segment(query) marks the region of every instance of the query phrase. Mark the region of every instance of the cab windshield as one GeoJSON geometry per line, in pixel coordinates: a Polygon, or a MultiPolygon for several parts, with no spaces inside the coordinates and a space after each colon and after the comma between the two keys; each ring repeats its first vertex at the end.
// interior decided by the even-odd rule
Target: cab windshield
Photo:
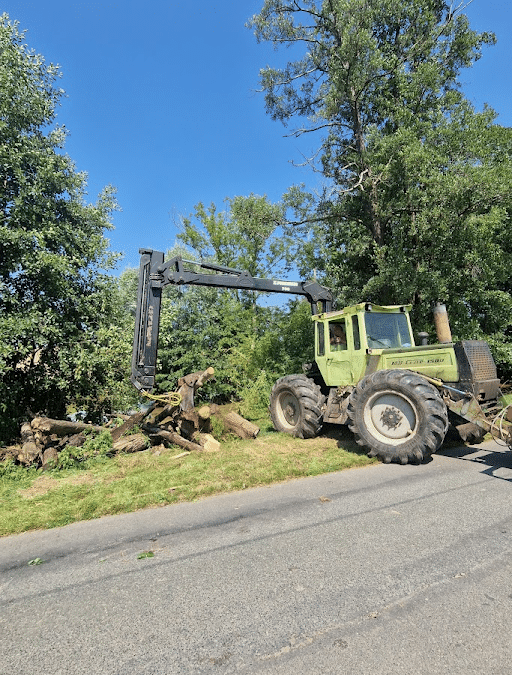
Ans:
{"type": "Polygon", "coordinates": [[[381,349],[411,347],[412,343],[408,325],[407,318],[405,313],[390,313],[366,312],[365,317],[367,340],[369,348],[381,349]]]}

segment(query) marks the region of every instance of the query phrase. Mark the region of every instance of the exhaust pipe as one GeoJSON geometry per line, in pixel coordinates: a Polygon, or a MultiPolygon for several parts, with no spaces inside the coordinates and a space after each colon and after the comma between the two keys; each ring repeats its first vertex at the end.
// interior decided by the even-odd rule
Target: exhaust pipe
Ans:
{"type": "Polygon", "coordinates": [[[434,320],[437,336],[439,343],[444,344],[452,342],[452,337],[446,306],[442,303],[438,302],[433,310],[434,316],[434,320]]]}

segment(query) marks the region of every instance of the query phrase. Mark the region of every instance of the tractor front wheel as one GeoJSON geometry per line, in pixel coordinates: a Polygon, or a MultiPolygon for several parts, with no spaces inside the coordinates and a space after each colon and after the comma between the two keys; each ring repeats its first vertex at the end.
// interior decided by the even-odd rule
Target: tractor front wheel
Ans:
{"type": "Polygon", "coordinates": [[[419,463],[437,451],[444,441],[448,425],[448,418],[446,406],[436,388],[418,374],[404,370],[383,370],[367,376],[360,381],[352,393],[348,405],[349,427],[355,435],[357,443],[367,448],[370,457],[377,457],[384,462],[419,463]]]}
{"type": "Polygon", "coordinates": [[[278,380],[271,391],[269,411],[274,427],[277,431],[284,432],[298,438],[313,438],[318,434],[322,426],[323,416],[322,407],[325,402],[325,397],[322,393],[320,387],[305,375],[288,375],[278,380]]]}

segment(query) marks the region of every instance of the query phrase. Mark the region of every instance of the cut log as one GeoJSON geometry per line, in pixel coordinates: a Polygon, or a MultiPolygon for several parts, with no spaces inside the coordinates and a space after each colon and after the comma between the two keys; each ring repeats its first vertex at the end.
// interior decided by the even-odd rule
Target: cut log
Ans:
{"type": "Polygon", "coordinates": [[[41,448],[45,447],[48,441],[48,434],[46,434],[41,431],[32,429],[35,443],[41,448]]]}
{"type": "Polygon", "coordinates": [[[148,444],[146,436],[142,434],[136,434],[129,436],[125,437],[118,440],[113,444],[113,450],[117,453],[132,453],[141,451],[145,449],[148,444]]]}
{"type": "Polygon", "coordinates": [[[16,459],[22,450],[22,445],[14,445],[0,448],[0,460],[11,459],[16,459]]]}
{"type": "Polygon", "coordinates": [[[216,452],[220,450],[221,446],[220,442],[215,439],[211,434],[202,433],[198,435],[200,444],[205,452],[216,452]]]}
{"type": "Polygon", "coordinates": [[[164,428],[168,427],[166,426],[170,426],[172,427],[175,421],[174,417],[169,416],[164,418],[158,422],[158,425],[164,428]]]}
{"type": "Polygon", "coordinates": [[[182,437],[190,440],[194,435],[197,429],[197,425],[193,421],[185,419],[181,419],[176,430],[182,437]]]}
{"type": "Polygon", "coordinates": [[[30,427],[35,431],[40,431],[46,434],[55,434],[60,437],[88,430],[95,432],[101,432],[105,430],[105,427],[79,422],[73,422],[66,420],[56,420],[44,417],[37,417],[32,420],[30,427]]]}
{"type": "Polygon", "coordinates": [[[21,438],[22,444],[21,451],[17,458],[21,463],[28,466],[34,463],[34,461],[41,455],[41,447],[36,442],[30,423],[24,423],[21,428],[21,438]]]}
{"type": "Polygon", "coordinates": [[[220,408],[217,408],[214,413],[219,416],[228,429],[243,439],[256,438],[259,433],[260,428],[239,415],[239,414],[233,411],[226,413],[222,412],[220,408]]]}
{"type": "Polygon", "coordinates": [[[203,406],[197,410],[197,414],[200,420],[206,420],[210,419],[211,415],[211,410],[210,406],[206,405],[203,406]]]}
{"type": "Polygon", "coordinates": [[[161,405],[158,406],[153,408],[151,412],[147,417],[145,421],[146,421],[146,423],[150,425],[154,425],[157,421],[165,409],[165,406],[161,405]]]}
{"type": "Polygon", "coordinates": [[[152,442],[177,445],[189,451],[202,451],[203,449],[200,445],[185,439],[177,433],[171,430],[164,430],[157,427],[147,428],[144,429],[150,434],[150,438],[152,442]]]}

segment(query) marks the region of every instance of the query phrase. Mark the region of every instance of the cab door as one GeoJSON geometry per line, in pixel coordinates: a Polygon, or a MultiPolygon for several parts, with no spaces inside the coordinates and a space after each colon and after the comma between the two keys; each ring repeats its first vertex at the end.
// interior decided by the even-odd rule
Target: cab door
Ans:
{"type": "Polygon", "coordinates": [[[353,340],[352,331],[349,327],[348,320],[345,317],[328,322],[328,330],[329,338],[327,346],[326,365],[328,376],[330,386],[346,386],[352,383],[352,369],[351,365],[353,349],[353,340]]]}
{"type": "Polygon", "coordinates": [[[329,321],[316,321],[316,361],[326,385],[333,387],[353,385],[359,381],[366,368],[366,351],[361,336],[363,334],[358,313],[344,317],[338,317],[329,321]],[[337,329],[342,329],[347,339],[344,345],[343,340],[335,341],[337,329]]]}

